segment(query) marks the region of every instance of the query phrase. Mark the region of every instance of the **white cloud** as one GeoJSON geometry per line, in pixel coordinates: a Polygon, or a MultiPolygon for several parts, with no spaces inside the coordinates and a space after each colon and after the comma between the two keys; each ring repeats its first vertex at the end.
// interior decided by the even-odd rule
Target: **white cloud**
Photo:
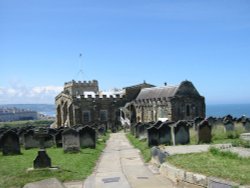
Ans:
{"type": "Polygon", "coordinates": [[[55,99],[55,98],[63,89],[63,87],[57,86],[43,86],[29,87],[17,85],[12,85],[11,87],[7,88],[0,88],[0,104],[5,104],[24,103],[54,103],[55,99]]]}

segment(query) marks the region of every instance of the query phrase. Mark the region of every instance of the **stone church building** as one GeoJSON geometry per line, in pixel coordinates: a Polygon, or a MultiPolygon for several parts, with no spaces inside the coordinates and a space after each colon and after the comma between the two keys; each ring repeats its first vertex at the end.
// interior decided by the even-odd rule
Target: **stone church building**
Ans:
{"type": "Polygon", "coordinates": [[[190,120],[196,117],[205,117],[205,100],[203,96],[201,96],[192,83],[188,81],[183,81],[179,86],[170,86],[156,87],[145,82],[141,84],[123,88],[123,90],[115,91],[111,93],[100,92],[97,80],[86,82],[77,82],[73,80],[64,84],[64,89],[56,98],[56,127],[64,126],[85,125],[95,123],[103,123],[108,124],[111,126],[121,123],[121,120],[128,119],[130,123],[155,121],[160,120],[168,120],[173,121],[184,120],[190,120]]]}

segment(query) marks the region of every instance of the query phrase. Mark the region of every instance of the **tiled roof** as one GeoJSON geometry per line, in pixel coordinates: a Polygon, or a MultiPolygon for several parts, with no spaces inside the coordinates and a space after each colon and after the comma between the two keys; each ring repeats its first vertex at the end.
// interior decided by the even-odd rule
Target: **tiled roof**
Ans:
{"type": "Polygon", "coordinates": [[[178,89],[179,86],[166,86],[164,87],[158,87],[148,88],[142,89],[138,96],[137,96],[136,100],[147,99],[160,98],[167,97],[165,98],[173,97],[176,93],[178,89]]]}

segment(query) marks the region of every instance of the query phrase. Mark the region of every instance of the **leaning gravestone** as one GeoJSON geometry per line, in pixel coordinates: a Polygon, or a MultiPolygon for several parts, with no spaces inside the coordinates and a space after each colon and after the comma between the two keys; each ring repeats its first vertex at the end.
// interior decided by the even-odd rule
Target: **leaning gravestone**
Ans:
{"type": "Polygon", "coordinates": [[[198,143],[210,143],[212,138],[212,136],[211,132],[212,128],[208,121],[206,120],[203,121],[198,124],[197,131],[198,143]]]}
{"type": "Polygon", "coordinates": [[[79,134],[76,130],[69,128],[65,130],[62,133],[62,143],[64,152],[68,152],[72,153],[79,152],[80,150],[80,143],[79,134]]]}
{"type": "Polygon", "coordinates": [[[19,138],[17,134],[13,131],[11,130],[9,130],[7,131],[3,134],[1,138],[2,146],[2,151],[3,155],[14,155],[21,154],[20,149],[19,138]]]}
{"type": "Polygon", "coordinates": [[[174,138],[173,144],[174,142],[175,144],[176,145],[181,144],[183,144],[181,145],[187,144],[191,141],[190,140],[189,125],[187,121],[179,121],[173,126],[174,130],[173,133],[175,134],[172,136],[172,140],[174,138]]]}
{"type": "Polygon", "coordinates": [[[96,146],[96,133],[95,129],[92,128],[88,126],[84,126],[86,127],[82,127],[78,129],[80,140],[80,147],[83,148],[95,148],[96,146]]]}

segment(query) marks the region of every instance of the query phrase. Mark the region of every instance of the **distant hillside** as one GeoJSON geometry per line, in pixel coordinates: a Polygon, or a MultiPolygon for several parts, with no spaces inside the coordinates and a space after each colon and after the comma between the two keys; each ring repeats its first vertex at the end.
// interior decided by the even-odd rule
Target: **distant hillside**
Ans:
{"type": "Polygon", "coordinates": [[[52,116],[54,117],[55,115],[55,105],[53,104],[5,104],[1,105],[0,103],[0,107],[8,107],[10,108],[15,107],[21,109],[26,109],[33,110],[45,115],[52,116]]]}

